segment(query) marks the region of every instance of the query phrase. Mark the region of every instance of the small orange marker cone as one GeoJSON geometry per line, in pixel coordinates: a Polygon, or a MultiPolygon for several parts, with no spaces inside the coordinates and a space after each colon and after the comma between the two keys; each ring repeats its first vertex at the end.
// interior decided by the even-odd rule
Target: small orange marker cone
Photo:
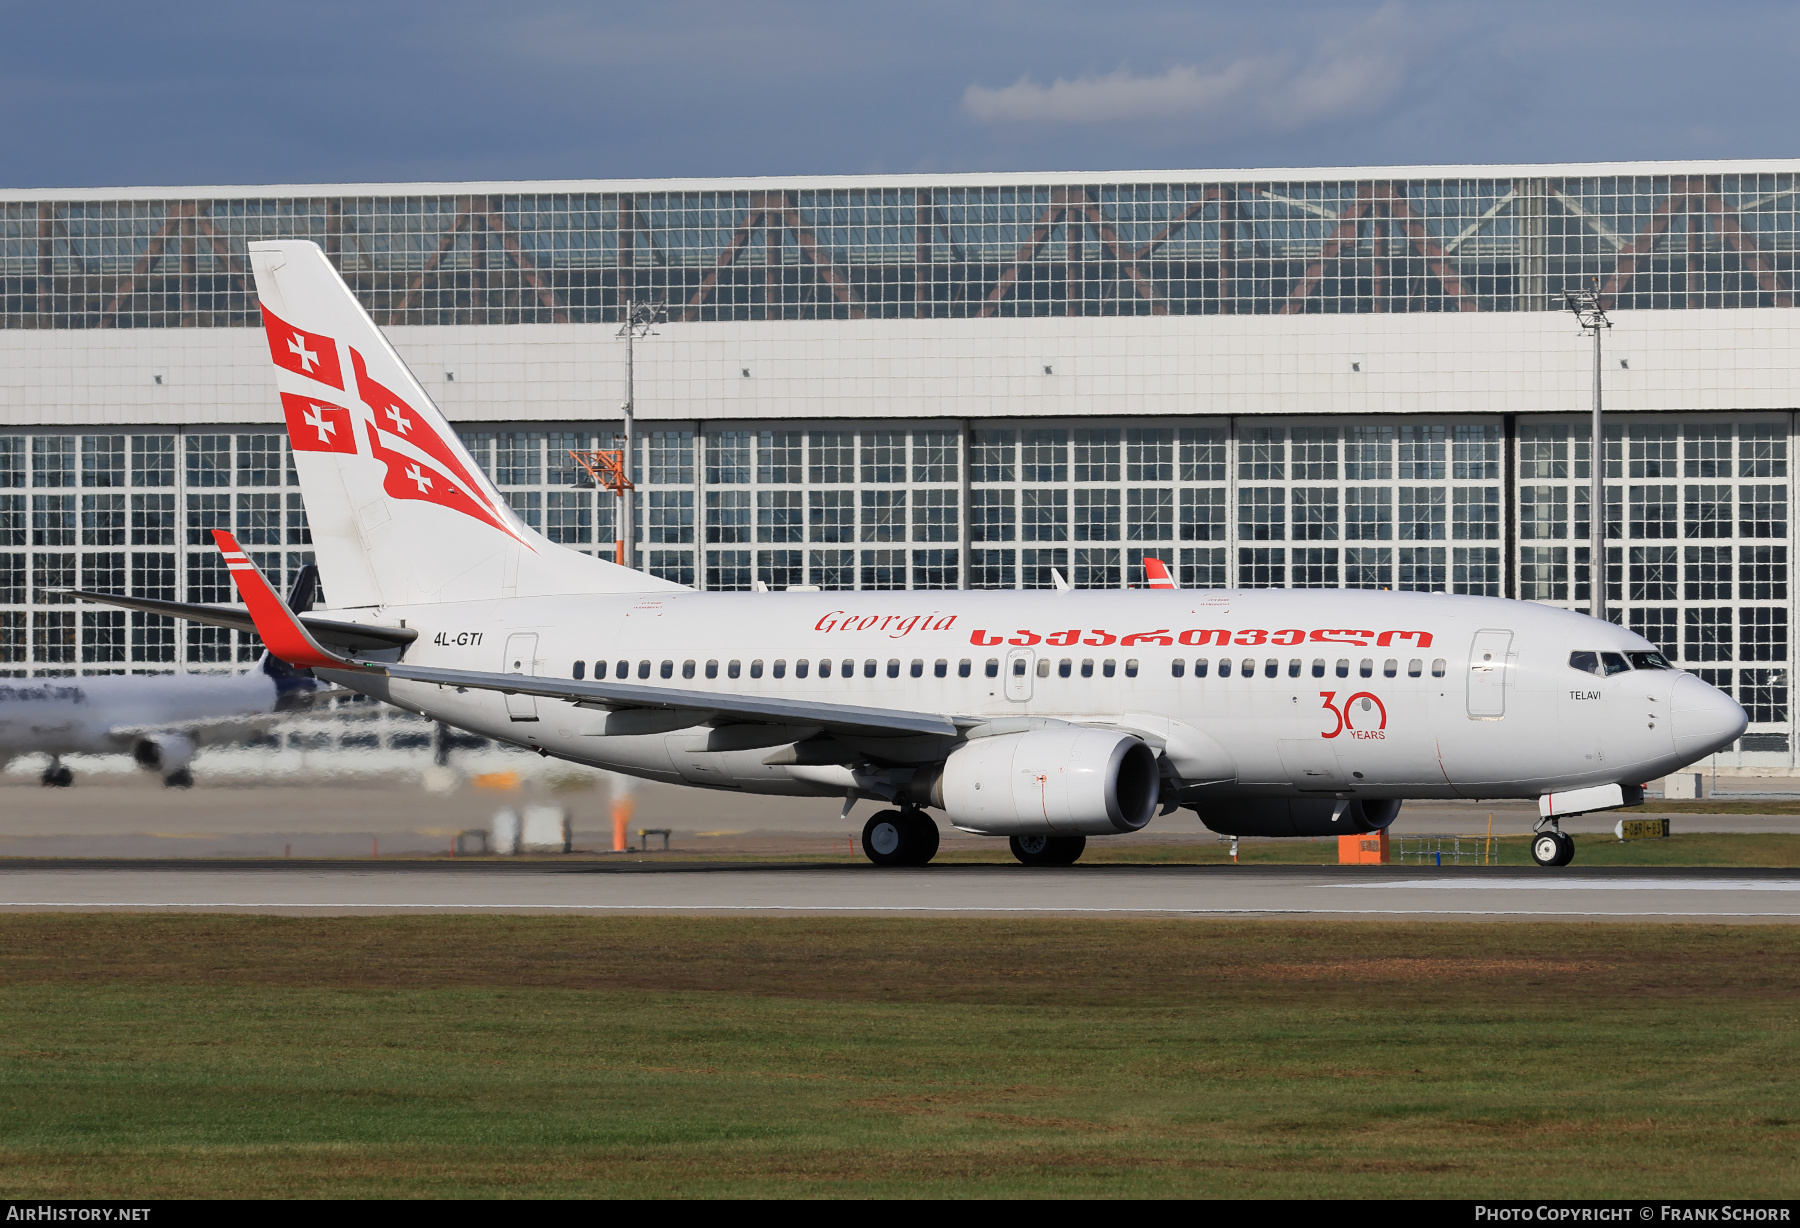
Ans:
{"type": "Polygon", "coordinates": [[[627,831],[634,806],[632,796],[615,797],[612,804],[613,838],[613,851],[618,852],[626,851],[628,846],[627,831]]]}

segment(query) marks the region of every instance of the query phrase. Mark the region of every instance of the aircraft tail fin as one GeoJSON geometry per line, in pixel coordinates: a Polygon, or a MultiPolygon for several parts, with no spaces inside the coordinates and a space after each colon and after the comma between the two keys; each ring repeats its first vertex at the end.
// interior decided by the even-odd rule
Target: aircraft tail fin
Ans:
{"type": "Polygon", "coordinates": [[[517,517],[317,245],[306,241],[253,242],[249,247],[271,359],[321,572],[337,608],[580,593],[660,591],[682,587],[551,543],[517,517]]]}
{"type": "Polygon", "coordinates": [[[1147,587],[1153,589],[1174,589],[1178,587],[1175,583],[1165,563],[1159,558],[1147,554],[1143,561],[1147,587]]]}
{"type": "Polygon", "coordinates": [[[319,573],[316,563],[307,563],[296,574],[287,599],[287,606],[295,615],[311,612],[319,593],[319,573]]]}

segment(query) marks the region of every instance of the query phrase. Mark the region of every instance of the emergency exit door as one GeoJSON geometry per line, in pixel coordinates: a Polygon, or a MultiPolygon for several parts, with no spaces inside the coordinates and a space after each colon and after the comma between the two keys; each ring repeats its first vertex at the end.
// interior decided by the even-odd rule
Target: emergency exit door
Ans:
{"type": "Polygon", "coordinates": [[[1016,702],[1027,702],[1032,698],[1035,653],[1027,648],[1014,648],[1008,652],[1005,662],[1004,693],[1007,699],[1016,702]]]}

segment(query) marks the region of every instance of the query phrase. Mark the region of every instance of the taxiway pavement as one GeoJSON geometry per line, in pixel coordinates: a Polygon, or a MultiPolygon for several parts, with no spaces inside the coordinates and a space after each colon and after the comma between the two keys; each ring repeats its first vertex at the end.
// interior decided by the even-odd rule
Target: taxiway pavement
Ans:
{"type": "Polygon", "coordinates": [[[0,911],[136,911],[356,915],[441,913],[631,915],[1054,915],[1317,916],[1364,918],[1800,923],[1800,875],[1790,870],[1433,868],[1429,867],[1097,866],[1046,869],[1017,866],[949,865],[912,870],[882,870],[865,864],[772,866],[735,864],[494,862],[243,862],[98,861],[84,860],[0,864],[0,911]]]}
{"type": "MultiPolygon", "coordinates": [[[[341,858],[445,854],[460,832],[492,829],[496,810],[548,803],[569,809],[576,849],[611,849],[611,794],[599,786],[558,793],[536,786],[500,793],[466,786],[446,795],[428,792],[411,779],[324,780],[311,784],[242,785],[207,781],[192,789],[166,789],[149,773],[90,780],[81,777],[73,789],[44,789],[29,775],[0,776],[0,858],[92,857],[99,858],[341,858]]],[[[628,827],[634,846],[638,828],[668,829],[679,853],[826,854],[854,842],[877,803],[864,800],[846,820],[838,800],[746,796],[643,783],[636,788],[628,827]]],[[[1396,835],[1465,835],[1526,833],[1536,818],[1535,803],[1407,802],[1393,830],[1396,835]]],[[[1800,814],[1716,814],[1670,815],[1675,832],[1800,832],[1800,814]]],[[[1157,817],[1145,832],[1118,840],[1140,843],[1219,842],[1190,810],[1157,817]]],[[[1619,815],[1599,813],[1566,819],[1564,829],[1577,834],[1610,832],[1619,815]]],[[[966,836],[940,821],[945,847],[995,847],[991,839],[966,836]]]]}

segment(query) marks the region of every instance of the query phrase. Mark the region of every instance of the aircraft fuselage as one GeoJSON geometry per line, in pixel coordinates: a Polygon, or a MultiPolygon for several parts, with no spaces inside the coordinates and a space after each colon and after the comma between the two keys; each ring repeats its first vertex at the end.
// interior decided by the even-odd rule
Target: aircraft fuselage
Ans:
{"type": "MultiPolygon", "coordinates": [[[[1383,592],[1279,590],[1082,592],[663,593],[441,604],[380,612],[418,631],[407,664],[561,677],[604,677],[648,685],[940,713],[986,721],[1114,726],[1143,735],[1173,769],[1184,801],[1201,797],[1524,798],[1599,784],[1651,780],[1706,755],[1742,730],[1742,711],[1726,696],[1678,669],[1583,670],[1571,666],[1571,653],[1653,654],[1654,646],[1621,628],[1557,609],[1490,598],[1383,592]]],[[[577,762],[667,782],[775,794],[842,794],[853,783],[850,765],[778,761],[777,748],[807,739],[805,726],[693,724],[621,734],[605,710],[551,699],[346,676],[343,681],[434,718],[577,762]]],[[[872,739],[868,752],[888,764],[942,759],[945,739],[872,739]]]]}

